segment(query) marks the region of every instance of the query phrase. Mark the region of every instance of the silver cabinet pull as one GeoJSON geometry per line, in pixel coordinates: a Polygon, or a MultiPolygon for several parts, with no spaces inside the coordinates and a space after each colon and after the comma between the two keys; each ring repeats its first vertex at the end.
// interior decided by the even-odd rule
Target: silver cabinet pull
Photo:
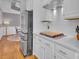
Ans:
{"type": "Polygon", "coordinates": [[[50,46],[50,44],[49,43],[45,43],[45,45],[50,46]]]}
{"type": "Polygon", "coordinates": [[[67,53],[61,50],[58,51],[65,55],[67,55],[67,53]]]}

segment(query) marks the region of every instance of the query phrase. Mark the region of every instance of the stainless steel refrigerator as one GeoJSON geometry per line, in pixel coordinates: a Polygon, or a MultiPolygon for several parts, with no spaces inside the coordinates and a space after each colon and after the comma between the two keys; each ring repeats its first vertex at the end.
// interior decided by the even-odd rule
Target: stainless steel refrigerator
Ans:
{"type": "Polygon", "coordinates": [[[21,23],[21,32],[20,30],[19,34],[21,38],[20,43],[20,47],[22,52],[24,56],[31,55],[32,55],[33,51],[33,11],[30,11],[24,10],[23,15],[22,13],[21,18],[23,23],[21,23]],[[26,21],[25,22],[25,20],[26,20],[26,21]],[[25,24],[26,24],[26,25],[25,26],[25,24]]]}

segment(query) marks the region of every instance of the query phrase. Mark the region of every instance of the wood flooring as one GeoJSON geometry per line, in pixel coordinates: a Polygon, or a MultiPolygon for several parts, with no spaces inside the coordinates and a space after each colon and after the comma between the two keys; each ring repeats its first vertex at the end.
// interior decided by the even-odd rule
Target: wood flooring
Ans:
{"type": "Polygon", "coordinates": [[[0,41],[0,59],[38,59],[34,56],[32,56],[24,57],[22,53],[20,52],[19,39],[18,38],[14,37],[16,38],[12,38],[17,40],[18,39],[18,41],[11,41],[13,39],[8,36],[7,38],[7,36],[3,36],[0,41]],[[7,40],[10,39],[11,39],[11,40],[7,40]]]}

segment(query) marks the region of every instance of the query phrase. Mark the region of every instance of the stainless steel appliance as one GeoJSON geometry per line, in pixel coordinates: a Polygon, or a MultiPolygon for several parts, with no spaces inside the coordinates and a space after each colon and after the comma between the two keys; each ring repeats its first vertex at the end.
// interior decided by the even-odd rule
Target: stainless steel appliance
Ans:
{"type": "Polygon", "coordinates": [[[26,10],[21,14],[23,14],[22,17],[21,30],[21,32],[19,34],[21,38],[20,44],[22,52],[23,52],[24,56],[28,55],[32,55],[33,51],[32,53],[33,49],[33,11],[26,11],[26,10]],[[24,20],[24,21],[23,22],[23,20],[24,20]]]}

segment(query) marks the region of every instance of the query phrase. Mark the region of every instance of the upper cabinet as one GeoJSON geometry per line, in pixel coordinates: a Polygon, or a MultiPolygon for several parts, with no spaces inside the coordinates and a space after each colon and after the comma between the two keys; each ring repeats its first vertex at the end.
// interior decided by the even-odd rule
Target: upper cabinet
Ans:
{"type": "Polygon", "coordinates": [[[79,18],[79,9],[78,4],[79,6],[79,0],[64,0],[63,2],[63,6],[64,12],[63,10],[64,18],[67,20],[78,20],[79,18]]]}

